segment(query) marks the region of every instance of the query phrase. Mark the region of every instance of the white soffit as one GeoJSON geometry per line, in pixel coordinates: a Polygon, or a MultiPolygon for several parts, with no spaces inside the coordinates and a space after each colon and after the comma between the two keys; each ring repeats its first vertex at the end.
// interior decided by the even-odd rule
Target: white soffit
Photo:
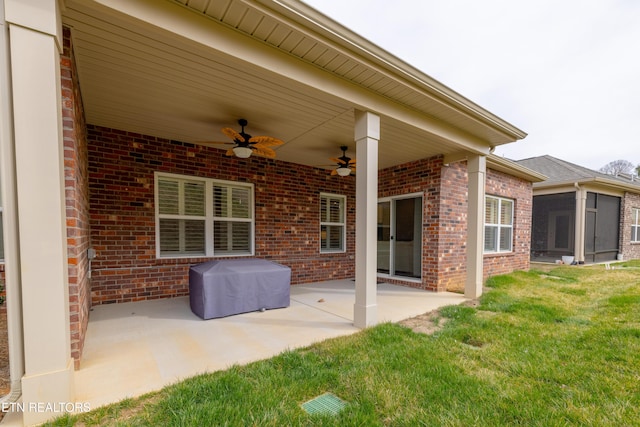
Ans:
{"type": "MultiPolygon", "coordinates": [[[[124,15],[97,2],[67,0],[62,22],[72,28],[72,37],[88,123],[189,142],[213,140],[226,141],[219,129],[224,126],[237,127],[237,118],[249,119],[247,131],[253,135],[268,134],[284,140],[285,145],[277,149],[278,159],[315,166],[326,163],[326,159],[340,154],[339,145],[349,145],[353,150],[353,111],[357,108],[388,107],[402,112],[402,118],[381,117],[380,168],[462,149],[455,140],[468,140],[477,147],[503,144],[526,136],[522,132],[424,75],[413,76],[408,73],[419,71],[393,64],[392,57],[380,50],[372,54],[353,41],[367,42],[334,23],[305,5],[291,0],[284,2],[227,0],[163,2],[164,8],[177,7],[189,13],[195,24],[208,19],[212,31],[232,29],[247,38],[247,44],[260,42],[267,51],[284,53],[312,74],[318,85],[302,84],[253,64],[249,58],[238,58],[124,15]],[[374,101],[371,105],[361,105],[325,89],[322,82],[347,84],[351,92],[374,101]],[[435,124],[439,132],[429,132],[429,126],[435,124]]],[[[157,0],[126,0],[129,5],[138,3],[150,8],[159,4],[157,0]]],[[[113,0],[104,4],[117,4],[125,0],[113,0]]],[[[370,51],[378,49],[369,44],[370,51]]]]}

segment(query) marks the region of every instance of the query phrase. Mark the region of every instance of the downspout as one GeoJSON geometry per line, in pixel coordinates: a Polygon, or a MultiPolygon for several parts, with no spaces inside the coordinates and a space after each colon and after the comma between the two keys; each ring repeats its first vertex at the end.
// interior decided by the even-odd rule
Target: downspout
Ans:
{"type": "Polygon", "coordinates": [[[17,196],[15,176],[15,163],[12,98],[11,87],[11,73],[9,49],[9,30],[5,17],[5,0],[0,0],[0,77],[0,144],[0,181],[3,212],[3,222],[5,257],[5,280],[8,339],[9,367],[11,384],[10,392],[0,400],[0,404],[14,402],[22,395],[21,380],[25,372],[24,361],[24,344],[22,322],[22,299],[20,281],[19,257],[17,202],[17,196]]]}
{"type": "Polygon", "coordinates": [[[584,263],[585,256],[584,252],[585,236],[586,203],[586,194],[577,181],[573,184],[576,190],[575,202],[576,200],[575,214],[574,248],[574,253],[575,261],[579,263],[584,263]]]}

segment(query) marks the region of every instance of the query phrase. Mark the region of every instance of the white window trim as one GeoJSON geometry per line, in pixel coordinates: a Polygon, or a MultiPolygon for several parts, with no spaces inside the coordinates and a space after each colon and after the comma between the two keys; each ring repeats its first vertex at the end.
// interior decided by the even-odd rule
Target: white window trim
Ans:
{"type": "Polygon", "coordinates": [[[155,230],[156,259],[185,259],[190,258],[213,257],[219,258],[230,257],[253,256],[255,252],[255,196],[254,185],[250,183],[246,183],[185,175],[160,172],[154,172],[155,230]],[[205,185],[205,217],[173,215],[165,214],[161,215],[159,211],[159,194],[158,183],[160,178],[164,178],[186,180],[194,182],[203,182],[205,185]],[[160,252],[160,218],[181,219],[195,219],[202,218],[205,222],[205,254],[182,254],[162,255],[160,252]],[[223,220],[229,222],[250,222],[250,239],[249,243],[250,249],[248,253],[232,253],[216,254],[214,250],[213,233],[213,225],[215,220],[223,220]],[[214,216],[213,203],[213,184],[230,187],[242,187],[250,189],[250,205],[248,209],[250,218],[222,218],[214,216]]]}
{"type": "Polygon", "coordinates": [[[513,238],[514,240],[513,224],[515,221],[515,200],[503,197],[489,195],[485,195],[485,211],[486,209],[486,203],[488,199],[494,199],[498,200],[498,221],[500,221],[500,213],[503,201],[507,201],[511,203],[511,217],[512,223],[508,225],[488,223],[486,221],[486,215],[484,212],[485,218],[483,233],[484,234],[486,232],[487,226],[498,227],[498,235],[496,240],[497,246],[497,251],[492,250],[490,251],[484,249],[484,240],[485,236],[483,235],[483,254],[501,254],[512,253],[514,245],[513,238]],[[500,250],[500,239],[502,230],[506,228],[511,230],[510,250],[500,250]]]}
{"type": "Polygon", "coordinates": [[[345,253],[347,249],[346,234],[347,201],[346,196],[342,195],[321,192],[319,197],[320,221],[319,233],[320,253],[324,254],[331,253],[345,253]],[[323,221],[321,207],[321,202],[324,197],[328,198],[339,199],[343,207],[342,211],[343,215],[342,222],[327,222],[323,221]],[[342,249],[326,249],[322,247],[322,226],[338,226],[342,227],[342,249]]]}
{"type": "Polygon", "coordinates": [[[635,241],[632,237],[631,242],[634,243],[640,243],[640,208],[632,208],[632,222],[631,226],[633,231],[635,227],[635,234],[636,238],[635,241]]]}

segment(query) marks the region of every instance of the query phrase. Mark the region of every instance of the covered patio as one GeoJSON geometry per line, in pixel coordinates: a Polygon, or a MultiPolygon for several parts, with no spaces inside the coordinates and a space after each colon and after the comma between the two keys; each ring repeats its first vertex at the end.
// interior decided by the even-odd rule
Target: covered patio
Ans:
{"type": "MultiPolygon", "coordinates": [[[[355,281],[350,280],[336,280],[291,287],[291,305],[287,308],[248,313],[216,319],[202,320],[190,311],[188,297],[183,297],[98,306],[93,309],[86,336],[84,354],[80,369],[75,372],[76,402],[88,402],[92,408],[149,392],[188,377],[272,357],[288,349],[303,347],[326,339],[352,334],[361,330],[353,325],[355,281]]],[[[447,305],[459,304],[467,300],[463,295],[449,292],[431,292],[384,283],[378,283],[378,314],[380,321],[395,322],[434,310],[447,305]]]]}
{"type": "MultiPolygon", "coordinates": [[[[386,295],[385,286],[378,286],[378,238],[392,240],[385,281],[441,291],[460,285],[469,299],[481,295],[484,272],[483,220],[487,159],[495,147],[525,138],[525,132],[297,0],[275,0],[209,2],[196,0],[55,0],[45,1],[0,0],[5,5],[0,60],[7,77],[0,85],[5,107],[0,115],[0,166],[12,388],[26,402],[88,401],[96,405],[155,389],[185,376],[269,356],[284,349],[425,312],[442,305],[449,294],[406,289],[386,295]],[[292,267],[292,308],[207,322],[194,318],[185,302],[189,266],[217,257],[258,257],[292,267]],[[281,140],[274,158],[228,156],[228,131],[243,119],[249,120],[248,132],[281,140]],[[308,283],[332,279],[346,280],[343,290],[333,290],[339,303],[310,289],[308,283]],[[335,176],[339,151],[357,160],[357,175],[335,176]],[[404,223],[396,201],[411,198],[411,226],[399,233],[391,228],[404,223]],[[389,230],[378,222],[378,200],[390,203],[389,230]],[[395,241],[400,254],[411,243],[411,269],[395,258],[395,241]],[[329,244],[328,227],[339,237],[329,244]],[[424,296],[424,306],[409,309],[424,296]]],[[[49,414],[25,413],[25,424],[41,424],[49,414]]]]}

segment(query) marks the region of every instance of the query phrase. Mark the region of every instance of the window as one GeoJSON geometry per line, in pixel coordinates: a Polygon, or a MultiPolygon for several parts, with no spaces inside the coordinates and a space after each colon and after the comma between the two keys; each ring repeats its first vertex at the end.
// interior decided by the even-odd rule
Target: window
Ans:
{"type": "Polygon", "coordinates": [[[246,187],[230,186],[217,183],[212,185],[213,193],[213,229],[214,253],[221,254],[251,253],[253,240],[252,201],[251,189],[246,187]]]}
{"type": "Polygon", "coordinates": [[[484,253],[507,252],[512,251],[513,219],[513,208],[514,204],[513,200],[490,196],[486,196],[485,201],[485,216],[484,239],[484,253]]]}
{"type": "Polygon", "coordinates": [[[640,208],[632,208],[631,229],[631,242],[640,242],[640,208]]]}
{"type": "Polygon", "coordinates": [[[321,252],[345,252],[346,214],[346,200],[345,196],[326,194],[320,194],[320,218],[321,252]]]}
{"type": "Polygon", "coordinates": [[[168,174],[156,173],[156,229],[157,257],[217,256],[224,255],[251,255],[253,251],[254,222],[253,217],[253,185],[247,184],[168,174]]]}

